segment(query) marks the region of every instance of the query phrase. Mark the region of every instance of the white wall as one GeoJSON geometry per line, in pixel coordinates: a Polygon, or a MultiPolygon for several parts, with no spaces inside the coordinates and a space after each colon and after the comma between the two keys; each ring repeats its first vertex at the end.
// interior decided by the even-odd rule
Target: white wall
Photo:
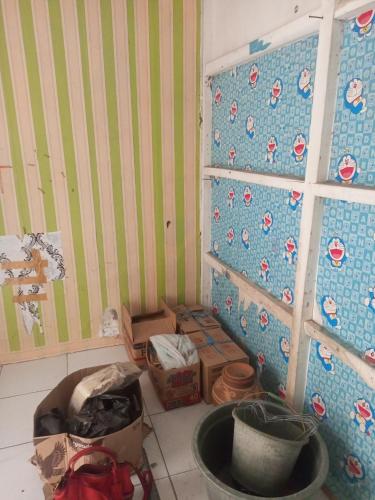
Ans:
{"type": "Polygon", "coordinates": [[[203,0],[203,58],[204,62],[214,59],[251,41],[268,32],[305,14],[310,11],[320,7],[322,0],[203,0]]]}

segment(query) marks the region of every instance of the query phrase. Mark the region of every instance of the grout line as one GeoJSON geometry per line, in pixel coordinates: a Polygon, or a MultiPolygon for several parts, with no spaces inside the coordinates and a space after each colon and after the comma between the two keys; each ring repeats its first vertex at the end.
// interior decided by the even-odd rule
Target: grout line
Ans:
{"type": "Polygon", "coordinates": [[[2,396],[0,397],[0,401],[4,399],[8,399],[16,397],[27,396],[27,395],[36,394],[42,392],[50,391],[54,388],[45,388],[35,391],[26,392],[26,393],[15,394],[7,396],[2,396]]]}
{"type": "MultiPolygon", "coordinates": [[[[178,500],[178,497],[172,481],[170,476],[168,476],[169,483],[170,485],[175,498],[175,500],[178,500]]],[[[159,494],[159,489],[158,492],[159,494]]]]}
{"type": "MultiPolygon", "coordinates": [[[[170,477],[170,473],[164,456],[162,448],[159,441],[155,427],[153,425],[153,430],[156,440],[158,446],[164,463],[168,476],[169,477],[170,477]]],[[[152,423],[152,420],[151,421],[152,423]]]]}
{"type": "Polygon", "coordinates": [[[31,444],[34,442],[32,441],[25,441],[27,442],[18,443],[13,445],[3,446],[5,447],[0,447],[0,451],[5,450],[7,449],[16,447],[25,445],[26,444],[31,444]]]}
{"type": "Polygon", "coordinates": [[[170,478],[181,475],[186,473],[191,472],[198,470],[198,468],[196,467],[192,468],[194,469],[189,469],[185,471],[180,472],[169,476],[170,478]]]}

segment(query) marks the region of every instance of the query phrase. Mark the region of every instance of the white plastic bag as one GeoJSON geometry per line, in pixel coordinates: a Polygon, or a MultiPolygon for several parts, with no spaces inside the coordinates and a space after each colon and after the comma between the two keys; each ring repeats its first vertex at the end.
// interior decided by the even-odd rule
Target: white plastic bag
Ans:
{"type": "Polygon", "coordinates": [[[150,340],[157,354],[159,361],[165,371],[166,370],[189,366],[199,362],[199,357],[195,346],[188,336],[172,334],[167,334],[163,335],[156,335],[151,337],[150,340]]]}

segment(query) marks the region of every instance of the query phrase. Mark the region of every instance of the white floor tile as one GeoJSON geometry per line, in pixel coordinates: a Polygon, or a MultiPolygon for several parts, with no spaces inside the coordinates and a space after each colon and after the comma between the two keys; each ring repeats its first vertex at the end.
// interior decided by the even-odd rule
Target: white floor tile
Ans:
{"type": "Polygon", "coordinates": [[[178,500],[208,500],[208,496],[205,485],[204,480],[199,471],[196,468],[195,470],[176,475],[171,477],[172,482],[176,492],[178,500]]]}
{"type": "Polygon", "coordinates": [[[119,345],[119,346],[99,348],[68,354],[68,373],[71,373],[82,368],[84,368],[117,362],[124,362],[129,361],[128,355],[124,345],[119,345]]]}
{"type": "Polygon", "coordinates": [[[0,398],[18,395],[33,392],[51,389],[61,381],[67,374],[67,359],[65,354],[60,356],[6,365],[3,368],[0,375],[0,398]]]}
{"type": "Polygon", "coordinates": [[[155,431],[170,475],[178,474],[184,472],[194,469],[196,465],[191,450],[191,443],[193,432],[198,421],[211,407],[204,403],[174,410],[157,415],[151,415],[151,420],[155,431]]]}
{"type": "Polygon", "coordinates": [[[158,398],[151,380],[147,371],[144,371],[141,376],[140,380],[141,384],[143,397],[145,401],[148,415],[152,415],[163,412],[165,411],[161,403],[158,398]]]}
{"type": "Polygon", "coordinates": [[[154,479],[159,479],[164,478],[168,476],[168,474],[164,460],[158,443],[154,432],[151,432],[144,441],[143,445],[146,452],[147,456],[154,479]]]}
{"type": "Polygon", "coordinates": [[[29,443],[27,444],[13,447],[0,450],[0,458],[1,498],[9,500],[40,500],[43,498],[42,487],[42,483],[39,477],[36,469],[29,461],[33,453],[33,445],[29,443]]]}
{"type": "Polygon", "coordinates": [[[7,398],[0,399],[0,448],[2,448],[32,441],[33,437],[33,417],[36,407],[40,402],[50,391],[43,391],[35,393],[7,398]]]}
{"type": "MultiPolygon", "coordinates": [[[[169,478],[162,478],[164,479],[155,480],[156,487],[159,494],[160,500],[177,500],[175,495],[169,478]]],[[[143,490],[140,485],[136,485],[135,488],[133,500],[143,500],[143,490]]]]}
{"type": "Polygon", "coordinates": [[[160,500],[175,500],[176,498],[174,491],[169,478],[165,478],[163,479],[155,480],[155,482],[160,498],[160,500]]]}

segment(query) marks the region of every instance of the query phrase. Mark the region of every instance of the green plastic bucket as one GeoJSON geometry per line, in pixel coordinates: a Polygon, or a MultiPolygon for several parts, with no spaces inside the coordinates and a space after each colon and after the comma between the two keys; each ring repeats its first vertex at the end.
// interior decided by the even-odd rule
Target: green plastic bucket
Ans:
{"type": "MultiPolygon", "coordinates": [[[[208,495],[211,500],[226,500],[241,499],[258,500],[265,497],[245,489],[233,479],[230,471],[231,467],[234,425],[234,420],[232,416],[232,412],[239,402],[230,402],[214,408],[199,421],[195,429],[192,442],[192,450],[197,466],[205,480],[208,495]]],[[[322,438],[317,432],[302,449],[285,489],[277,496],[273,496],[274,500],[293,500],[312,499],[319,491],[324,483],[328,472],[329,464],[327,448],[322,438]]]]}

